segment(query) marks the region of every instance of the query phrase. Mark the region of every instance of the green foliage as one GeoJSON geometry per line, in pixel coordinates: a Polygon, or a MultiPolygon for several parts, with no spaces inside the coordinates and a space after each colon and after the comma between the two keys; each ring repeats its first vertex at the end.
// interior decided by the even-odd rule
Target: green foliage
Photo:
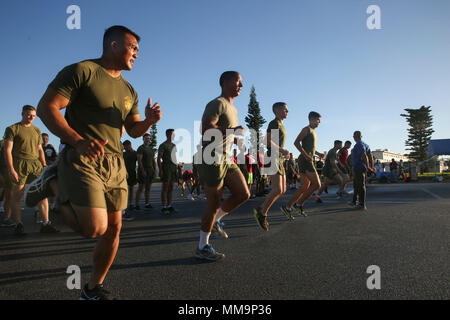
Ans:
{"type": "Polygon", "coordinates": [[[405,109],[406,114],[401,114],[401,116],[406,118],[407,121],[410,128],[408,130],[408,138],[405,142],[405,144],[408,148],[406,149],[411,151],[409,157],[418,161],[423,161],[427,159],[427,154],[429,142],[434,131],[432,128],[433,121],[433,117],[431,114],[431,107],[429,106],[427,107],[423,106],[418,109],[405,109]]]}
{"type": "Polygon", "coordinates": [[[157,150],[157,129],[156,124],[153,124],[150,129],[149,131],[150,137],[151,135],[151,140],[150,145],[155,154],[156,154],[157,150]]]}
{"type": "Polygon", "coordinates": [[[255,86],[252,86],[250,96],[250,101],[248,105],[248,112],[246,118],[245,116],[245,121],[249,129],[253,129],[255,132],[250,132],[250,143],[252,147],[257,146],[259,147],[259,150],[263,150],[262,147],[261,135],[260,131],[262,127],[266,121],[261,115],[261,110],[258,102],[256,98],[255,86]],[[254,133],[257,132],[257,134],[254,133]]]}

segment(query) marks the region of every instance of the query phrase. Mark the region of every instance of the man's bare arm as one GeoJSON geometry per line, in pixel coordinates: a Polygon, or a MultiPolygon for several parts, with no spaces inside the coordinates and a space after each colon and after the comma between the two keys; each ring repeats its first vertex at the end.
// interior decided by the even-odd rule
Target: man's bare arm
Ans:
{"type": "Polygon", "coordinates": [[[149,98],[147,104],[145,108],[145,120],[141,120],[140,114],[130,115],[125,119],[125,128],[128,134],[133,138],[137,138],[142,136],[149,130],[152,125],[157,123],[162,117],[161,110],[157,101],[152,107],[151,104],[153,99],[149,98]]]}
{"type": "Polygon", "coordinates": [[[47,166],[45,158],[45,154],[41,144],[39,144],[38,147],[39,156],[39,160],[40,160],[44,168],[45,167],[47,166]]]}

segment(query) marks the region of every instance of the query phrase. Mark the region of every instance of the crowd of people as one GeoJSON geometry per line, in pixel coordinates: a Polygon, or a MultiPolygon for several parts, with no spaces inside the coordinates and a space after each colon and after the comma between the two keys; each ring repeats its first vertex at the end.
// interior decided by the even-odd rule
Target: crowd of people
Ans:
{"type": "Polygon", "coordinates": [[[300,186],[280,208],[287,218],[293,219],[295,213],[306,216],[304,203],[316,193],[316,201],[321,202],[320,196],[330,185],[339,184],[338,196],[346,195],[345,185],[352,179],[354,188],[353,198],[350,203],[355,209],[366,210],[366,174],[375,170],[369,146],[363,142],[361,131],[355,131],[353,137],[355,144],[349,156],[350,140],[343,145],[338,139],[326,155],[316,151],[317,141],[316,131],[321,121],[321,115],[314,111],[309,112],[305,126],[298,134],[294,146],[300,153],[296,163],[285,145],[286,130],[282,122],[288,117],[288,105],[282,101],[273,104],[274,119],[268,125],[266,135],[266,152],[252,156],[252,146],[246,147],[243,139],[245,128],[238,123],[238,113],[233,103],[244,85],[241,74],[235,71],[224,71],[219,80],[221,94],[206,105],[202,117],[202,139],[193,158],[193,170],[186,170],[177,163],[173,129],[166,130],[166,139],[154,152],[147,131],[162,118],[161,108],[149,98],[146,106],[144,120],[139,115],[137,93],[121,74],[121,70],[131,70],[138,53],[140,38],[134,31],[122,26],[112,26],[104,32],[102,58],[82,61],[63,68],[49,85],[37,107],[23,106],[21,121],[7,128],[3,139],[4,163],[1,170],[5,192],[5,225],[14,226],[15,234],[24,236],[25,232],[21,217],[21,202],[23,195],[26,206],[37,208],[42,218],[41,233],[59,233],[48,219],[49,206],[48,199],[57,204],[57,210],[69,227],[87,238],[99,238],[93,254],[93,267],[89,281],[82,289],[81,300],[113,299],[113,295],[102,286],[117,253],[122,221],[130,219],[132,210],[151,209],[150,194],[153,180],[158,174],[162,181],[161,202],[163,215],[177,212],[173,205],[174,186],[177,182],[190,199],[200,198],[202,190],[207,203],[201,218],[199,241],[194,254],[196,258],[209,261],[218,261],[225,258],[225,254],[217,252],[210,242],[211,232],[228,239],[223,219],[253,196],[265,196],[253,210],[255,221],[264,231],[269,231],[268,213],[273,204],[300,179],[300,186]],[[37,127],[32,124],[36,114],[52,133],[61,139],[63,147],[58,155],[37,127]],[[132,139],[143,137],[143,144],[134,152],[130,141],[121,141],[124,129],[132,139]],[[230,193],[225,199],[224,192],[225,186],[230,193]],[[266,189],[266,182],[270,181],[270,193],[266,189]],[[219,136],[210,135],[211,131],[219,132],[219,136]],[[144,209],[140,204],[144,192],[144,209]],[[324,178],[323,183],[318,172],[318,167],[324,178]]]}

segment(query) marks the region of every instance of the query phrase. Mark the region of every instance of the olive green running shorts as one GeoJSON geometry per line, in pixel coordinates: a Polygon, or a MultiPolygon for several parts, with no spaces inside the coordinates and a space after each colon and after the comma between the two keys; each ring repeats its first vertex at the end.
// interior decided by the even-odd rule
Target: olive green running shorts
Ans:
{"type": "Polygon", "coordinates": [[[286,176],[285,168],[284,165],[284,161],[282,157],[278,158],[277,158],[276,162],[277,170],[277,174],[278,174],[282,176],[286,176]]]}
{"type": "Polygon", "coordinates": [[[162,182],[166,183],[170,183],[170,182],[174,183],[178,181],[177,168],[176,166],[172,165],[163,165],[162,168],[163,173],[161,178],[162,182]]]}
{"type": "Polygon", "coordinates": [[[199,169],[200,173],[200,177],[202,181],[209,187],[222,187],[225,177],[227,173],[240,172],[239,167],[234,163],[222,163],[220,164],[210,164],[212,165],[205,164],[201,164],[199,169]]]}
{"type": "Polygon", "coordinates": [[[38,178],[42,172],[43,168],[41,161],[37,159],[13,159],[13,165],[14,169],[18,175],[18,183],[11,181],[11,184],[21,186],[29,184],[34,180],[38,178]]]}
{"type": "Polygon", "coordinates": [[[303,156],[300,156],[299,159],[298,164],[299,162],[299,169],[300,173],[304,174],[308,172],[313,173],[317,173],[317,171],[313,162],[310,162],[306,160],[303,156]]]}
{"type": "Polygon", "coordinates": [[[138,176],[137,180],[139,183],[140,184],[152,184],[155,175],[154,168],[148,168],[144,167],[145,173],[146,171],[146,176],[144,177],[140,169],[138,169],[138,176]]]}
{"type": "Polygon", "coordinates": [[[73,148],[66,147],[62,153],[58,165],[58,201],[62,204],[69,203],[77,206],[93,208],[103,208],[110,212],[114,212],[121,211],[127,208],[127,204],[128,190],[126,176],[126,167],[122,155],[118,154],[105,154],[104,157],[91,160],[86,156],[82,156],[73,148]]]}

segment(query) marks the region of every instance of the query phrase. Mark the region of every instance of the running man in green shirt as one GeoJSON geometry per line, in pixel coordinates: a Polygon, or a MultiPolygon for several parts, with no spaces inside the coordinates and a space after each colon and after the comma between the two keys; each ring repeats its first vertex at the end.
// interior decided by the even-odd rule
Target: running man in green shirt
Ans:
{"type": "MultiPolygon", "coordinates": [[[[275,201],[286,192],[286,174],[284,166],[284,158],[289,157],[289,151],[284,147],[286,136],[286,131],[282,122],[287,118],[288,112],[287,104],[283,102],[278,102],[273,105],[272,110],[275,115],[275,119],[270,122],[267,129],[267,139],[268,156],[275,165],[275,168],[272,166],[276,171],[271,174],[270,178],[272,189],[261,206],[254,209],[254,216],[259,226],[267,232],[269,229],[269,225],[267,219],[267,213],[275,201]]],[[[288,218],[293,219],[289,214],[288,218]]]]}
{"type": "Polygon", "coordinates": [[[323,201],[320,197],[325,189],[334,184],[339,184],[340,188],[336,195],[340,198],[342,197],[340,190],[344,187],[343,173],[337,163],[338,160],[337,153],[342,147],[342,141],[336,140],[334,143],[334,147],[328,151],[325,160],[325,164],[322,172],[324,176],[324,183],[319,190],[316,197],[316,203],[323,203],[323,201]]]}
{"type": "MultiPolygon", "coordinates": [[[[138,55],[140,37],[130,29],[122,26],[112,26],[105,31],[103,39],[103,53],[100,59],[88,60],[68,66],[61,71],[47,89],[38,106],[38,115],[51,132],[60,138],[66,146],[58,162],[57,175],[57,187],[60,210],[69,226],[87,238],[99,238],[94,253],[93,268],[89,282],[84,286],[80,299],[87,300],[112,299],[112,294],[103,288],[103,282],[115,258],[119,245],[119,237],[122,224],[122,212],[127,206],[127,191],[126,170],[122,154],[121,135],[123,125],[130,137],[135,138],[143,136],[151,126],[161,120],[161,112],[158,102],[152,106],[149,97],[145,110],[145,120],[140,119],[137,94],[132,86],[121,76],[122,70],[131,70],[138,55]],[[66,109],[64,117],[61,109],[66,109]]],[[[47,180],[44,173],[42,179],[47,180]]]]}
{"type": "Polygon", "coordinates": [[[317,155],[321,158],[324,158],[324,154],[320,153],[316,151],[317,139],[315,129],[319,126],[321,117],[319,113],[313,111],[308,114],[309,125],[302,129],[295,141],[294,144],[301,153],[298,160],[301,176],[301,188],[295,192],[288,204],[281,207],[282,211],[287,215],[292,215],[293,206],[298,214],[300,215],[307,216],[303,208],[304,203],[321,187],[321,182],[314,164],[314,156],[317,155]]]}
{"type": "Polygon", "coordinates": [[[203,146],[202,161],[200,169],[200,178],[204,184],[204,188],[207,199],[207,205],[203,213],[199,243],[195,254],[197,258],[210,261],[216,261],[224,259],[225,255],[215,251],[209,243],[209,238],[213,230],[217,234],[226,238],[229,237],[220,225],[221,219],[249,199],[250,195],[244,176],[231,157],[231,146],[236,143],[235,135],[243,135],[244,128],[238,125],[238,113],[236,108],[233,104],[234,99],[239,96],[242,86],[242,79],[240,73],[233,71],[227,71],[222,74],[219,81],[222,91],[221,96],[208,103],[202,117],[202,141],[203,146]],[[232,195],[221,204],[222,195],[225,185],[230,191],[232,195]]]}

